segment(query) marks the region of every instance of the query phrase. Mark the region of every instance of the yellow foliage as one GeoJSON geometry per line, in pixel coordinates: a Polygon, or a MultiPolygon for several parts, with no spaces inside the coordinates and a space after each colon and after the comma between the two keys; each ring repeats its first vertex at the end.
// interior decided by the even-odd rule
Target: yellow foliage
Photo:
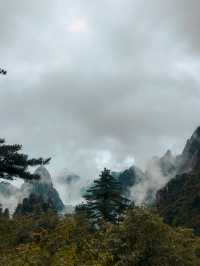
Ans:
{"type": "Polygon", "coordinates": [[[200,266],[200,238],[194,235],[191,230],[182,228],[173,228],[163,223],[161,218],[147,210],[143,209],[133,209],[128,212],[123,222],[117,225],[105,224],[97,230],[92,227],[87,219],[76,215],[63,217],[53,217],[56,215],[44,215],[38,220],[28,217],[24,217],[20,219],[12,219],[6,222],[0,220],[0,235],[1,239],[0,248],[0,266],[100,266],[200,266]]]}

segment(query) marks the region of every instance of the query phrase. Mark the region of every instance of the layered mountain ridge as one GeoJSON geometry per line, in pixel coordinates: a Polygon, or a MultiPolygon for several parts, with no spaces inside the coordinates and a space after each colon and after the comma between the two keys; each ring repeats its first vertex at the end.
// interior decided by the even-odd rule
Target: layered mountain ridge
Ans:
{"type": "MultiPolygon", "coordinates": [[[[185,205],[189,206],[188,209],[193,210],[194,206],[200,210],[199,201],[199,183],[198,174],[200,171],[200,127],[198,127],[187,142],[181,154],[175,157],[169,149],[162,157],[153,157],[144,172],[135,165],[121,172],[111,172],[119,181],[121,183],[124,194],[136,202],[136,205],[144,204],[149,205],[156,204],[160,213],[168,223],[178,223],[178,219],[174,220],[178,213],[183,211],[185,205]],[[184,194],[184,200],[182,197],[184,194]],[[190,194],[195,197],[190,196],[190,194]]],[[[42,165],[36,169],[35,174],[40,175],[40,180],[25,182],[20,189],[19,189],[5,181],[0,183],[0,196],[9,199],[17,195],[16,200],[26,197],[33,193],[43,198],[45,202],[51,201],[51,203],[57,211],[63,211],[65,207],[56,188],[54,187],[51,176],[46,168],[42,165]]],[[[86,189],[92,183],[87,183],[83,178],[71,172],[65,170],[56,182],[62,187],[61,195],[65,194],[65,201],[69,203],[69,207],[71,210],[74,201],[74,197],[80,200],[86,189]]],[[[192,216],[188,211],[188,217],[192,216]]]]}

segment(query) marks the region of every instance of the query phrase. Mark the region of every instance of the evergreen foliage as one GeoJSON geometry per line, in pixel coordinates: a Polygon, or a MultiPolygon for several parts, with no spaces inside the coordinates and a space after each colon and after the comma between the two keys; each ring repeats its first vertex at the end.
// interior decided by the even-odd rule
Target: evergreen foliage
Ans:
{"type": "Polygon", "coordinates": [[[102,221],[106,221],[111,223],[115,223],[119,221],[119,218],[129,206],[129,200],[122,195],[122,188],[118,180],[115,179],[111,174],[110,170],[105,168],[100,175],[99,179],[95,180],[93,186],[89,188],[84,196],[86,203],[85,205],[79,206],[79,210],[86,208],[87,214],[94,222],[101,223],[102,221]]]}
{"type": "Polygon", "coordinates": [[[5,140],[4,139],[0,139],[0,178],[11,180],[15,177],[18,177],[26,180],[30,180],[40,178],[36,175],[32,174],[28,171],[28,167],[31,166],[35,166],[48,163],[50,160],[50,158],[46,159],[46,160],[42,158],[34,159],[29,159],[27,155],[19,152],[22,148],[22,146],[17,144],[11,145],[5,144],[5,140]]]}
{"type": "Polygon", "coordinates": [[[5,75],[7,75],[7,71],[4,69],[0,68],[0,74],[5,75]]]}
{"type": "Polygon", "coordinates": [[[168,184],[157,193],[157,207],[159,214],[163,217],[165,222],[171,225],[176,226],[181,226],[193,228],[195,233],[200,235],[200,172],[195,172],[191,173],[187,173],[180,175],[178,175],[167,183],[168,184]]]}
{"type": "Polygon", "coordinates": [[[2,217],[9,218],[10,216],[9,209],[7,208],[6,207],[3,211],[2,205],[0,203],[0,217],[2,217]]]}

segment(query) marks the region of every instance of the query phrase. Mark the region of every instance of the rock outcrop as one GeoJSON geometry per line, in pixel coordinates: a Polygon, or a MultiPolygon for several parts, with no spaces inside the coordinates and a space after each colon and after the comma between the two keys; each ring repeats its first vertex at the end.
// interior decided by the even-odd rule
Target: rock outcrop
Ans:
{"type": "Polygon", "coordinates": [[[26,182],[23,184],[21,189],[24,196],[32,194],[38,195],[36,196],[41,197],[46,203],[51,202],[52,205],[55,210],[59,211],[63,211],[64,209],[64,205],[56,189],[54,188],[51,177],[48,171],[44,166],[40,166],[35,172],[35,174],[40,176],[40,180],[33,180],[26,182]]]}
{"type": "Polygon", "coordinates": [[[176,171],[177,175],[171,180],[161,189],[157,193],[156,198],[156,202],[157,208],[161,216],[163,216],[165,221],[166,222],[172,225],[181,226],[186,226],[194,228],[196,233],[200,234],[200,126],[194,133],[191,138],[187,141],[186,145],[181,155],[176,158],[176,171]]]}

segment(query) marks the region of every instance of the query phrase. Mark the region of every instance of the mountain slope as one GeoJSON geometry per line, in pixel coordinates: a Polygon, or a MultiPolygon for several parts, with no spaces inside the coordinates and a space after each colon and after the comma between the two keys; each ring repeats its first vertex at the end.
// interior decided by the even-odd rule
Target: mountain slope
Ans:
{"type": "Polygon", "coordinates": [[[27,182],[24,183],[21,189],[23,194],[23,195],[27,195],[34,194],[38,196],[43,198],[44,202],[51,202],[55,210],[60,211],[64,210],[64,205],[56,189],[54,188],[51,177],[48,171],[44,166],[40,166],[34,173],[40,176],[40,180],[36,180],[27,182]]]}
{"type": "Polygon", "coordinates": [[[170,224],[178,226],[186,226],[194,228],[196,233],[200,234],[200,126],[194,133],[191,138],[187,141],[186,145],[182,153],[178,158],[177,169],[178,174],[171,180],[167,184],[167,185],[158,191],[156,197],[156,202],[157,208],[161,216],[163,216],[165,221],[170,224]]]}
{"type": "Polygon", "coordinates": [[[186,174],[179,175],[172,179],[162,190],[158,191],[156,201],[157,199],[157,207],[160,215],[164,217],[164,221],[172,225],[179,226],[186,226],[194,228],[196,232],[200,234],[200,173],[196,173],[190,174],[186,173],[186,174]]]}
{"type": "Polygon", "coordinates": [[[180,157],[179,173],[189,172],[194,171],[200,171],[200,127],[198,127],[195,131],[192,136],[187,142],[181,156],[180,157]]]}

